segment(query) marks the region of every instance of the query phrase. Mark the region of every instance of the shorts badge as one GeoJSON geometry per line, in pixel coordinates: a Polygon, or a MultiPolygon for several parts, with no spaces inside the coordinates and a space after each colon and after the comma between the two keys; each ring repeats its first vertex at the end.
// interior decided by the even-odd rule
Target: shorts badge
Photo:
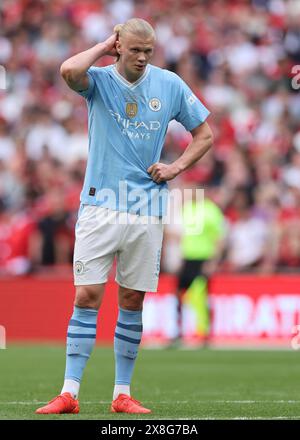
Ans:
{"type": "Polygon", "coordinates": [[[76,261],[74,266],[75,268],[75,272],[77,275],[81,275],[83,273],[84,269],[84,264],[80,261],[76,261]]]}

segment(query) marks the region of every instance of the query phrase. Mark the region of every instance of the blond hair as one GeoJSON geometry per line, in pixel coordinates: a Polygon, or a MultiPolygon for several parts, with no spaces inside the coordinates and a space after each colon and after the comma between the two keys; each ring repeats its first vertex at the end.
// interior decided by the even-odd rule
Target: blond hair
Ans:
{"type": "Polygon", "coordinates": [[[121,38],[127,33],[129,33],[140,36],[144,38],[151,38],[155,39],[155,32],[151,25],[146,21],[142,19],[138,18],[133,18],[128,20],[125,24],[118,24],[115,26],[113,31],[118,34],[121,38]]]}

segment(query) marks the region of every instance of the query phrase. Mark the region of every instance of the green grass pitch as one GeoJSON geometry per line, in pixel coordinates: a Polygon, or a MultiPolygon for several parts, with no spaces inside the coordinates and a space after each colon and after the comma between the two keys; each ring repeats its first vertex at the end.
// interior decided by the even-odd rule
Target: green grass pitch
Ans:
{"type": "Polygon", "coordinates": [[[35,409],[45,403],[59,393],[62,385],[65,362],[65,350],[63,346],[45,345],[10,345],[4,350],[0,350],[0,419],[85,419],[112,420],[145,419],[167,420],[190,419],[300,419],[300,352],[290,350],[284,351],[213,350],[209,349],[187,350],[153,350],[141,349],[137,360],[131,389],[133,397],[141,401],[147,407],[152,409],[152,414],[142,415],[113,414],[109,413],[114,377],[114,357],[112,348],[96,347],[87,365],[83,379],[80,394],[80,413],[76,415],[39,416],[34,413],[35,409]]]}

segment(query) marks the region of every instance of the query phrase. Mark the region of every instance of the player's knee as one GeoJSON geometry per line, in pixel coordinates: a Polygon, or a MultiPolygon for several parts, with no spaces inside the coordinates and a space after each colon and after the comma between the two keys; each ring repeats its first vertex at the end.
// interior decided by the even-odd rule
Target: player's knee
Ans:
{"type": "Polygon", "coordinates": [[[103,290],[100,286],[96,285],[94,286],[77,286],[76,288],[75,305],[79,307],[86,308],[90,308],[99,309],[100,306],[102,301],[103,294],[103,290]]]}
{"type": "Polygon", "coordinates": [[[119,297],[119,305],[122,309],[129,310],[142,310],[143,306],[143,302],[145,294],[145,292],[124,288],[120,288],[119,297]]]}

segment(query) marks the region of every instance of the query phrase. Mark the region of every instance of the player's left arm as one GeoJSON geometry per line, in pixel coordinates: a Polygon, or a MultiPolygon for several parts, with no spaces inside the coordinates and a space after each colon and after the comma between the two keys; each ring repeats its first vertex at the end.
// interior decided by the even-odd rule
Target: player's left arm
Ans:
{"type": "Polygon", "coordinates": [[[147,171],[156,183],[162,183],[160,182],[171,180],[184,171],[196,163],[211,147],[213,143],[213,134],[207,122],[204,122],[191,131],[193,138],[191,142],[180,157],[177,160],[170,164],[164,164],[159,162],[151,165],[147,170],[147,171]]]}

